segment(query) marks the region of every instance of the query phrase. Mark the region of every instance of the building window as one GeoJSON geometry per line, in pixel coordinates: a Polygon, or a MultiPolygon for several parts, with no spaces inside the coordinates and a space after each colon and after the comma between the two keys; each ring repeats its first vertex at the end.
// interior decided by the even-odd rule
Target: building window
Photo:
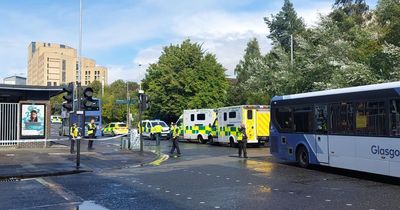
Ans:
{"type": "Polygon", "coordinates": [[[61,48],[65,48],[65,45],[61,44],[60,47],[61,48]]]}
{"type": "Polygon", "coordinates": [[[52,83],[55,85],[53,86],[57,86],[57,82],[52,83]]]}
{"type": "Polygon", "coordinates": [[[62,82],[65,83],[66,81],[66,60],[62,60],[62,82]]]}
{"type": "Polygon", "coordinates": [[[47,86],[51,86],[51,82],[47,82],[47,86]]]}

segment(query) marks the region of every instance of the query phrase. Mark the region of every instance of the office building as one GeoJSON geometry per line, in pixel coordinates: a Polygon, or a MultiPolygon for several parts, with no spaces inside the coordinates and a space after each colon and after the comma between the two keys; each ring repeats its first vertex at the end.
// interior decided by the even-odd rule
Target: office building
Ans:
{"type": "MultiPolygon", "coordinates": [[[[28,64],[27,83],[28,85],[51,86],[57,86],[71,82],[76,82],[78,79],[78,58],[76,49],[62,44],[37,42],[31,42],[28,48],[28,64]]],[[[87,85],[96,80],[107,84],[108,75],[107,68],[100,66],[98,66],[94,60],[86,58],[82,58],[81,81],[82,85],[87,85]]]]}

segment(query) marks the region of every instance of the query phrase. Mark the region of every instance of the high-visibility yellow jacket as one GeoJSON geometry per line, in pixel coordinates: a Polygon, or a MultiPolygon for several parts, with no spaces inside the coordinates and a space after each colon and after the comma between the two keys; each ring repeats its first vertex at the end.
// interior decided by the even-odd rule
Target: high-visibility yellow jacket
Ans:
{"type": "Polygon", "coordinates": [[[77,138],[79,133],[78,131],[78,127],[76,126],[71,126],[70,130],[70,134],[71,138],[77,138]]]}
{"type": "Polygon", "coordinates": [[[157,125],[155,126],[154,127],[154,132],[157,133],[161,133],[163,128],[161,125],[157,125]]]}
{"type": "Polygon", "coordinates": [[[175,125],[176,126],[171,126],[172,134],[173,134],[173,138],[175,138],[179,136],[179,128],[175,125]]]}
{"type": "Polygon", "coordinates": [[[95,124],[89,123],[88,126],[88,135],[92,135],[95,131],[96,129],[96,125],[95,124]]]}

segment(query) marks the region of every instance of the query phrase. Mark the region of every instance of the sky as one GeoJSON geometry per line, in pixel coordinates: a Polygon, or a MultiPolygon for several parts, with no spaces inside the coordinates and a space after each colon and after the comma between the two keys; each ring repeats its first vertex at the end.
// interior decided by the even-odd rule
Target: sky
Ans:
{"type": "MultiPolygon", "coordinates": [[[[208,52],[215,54],[219,62],[227,69],[226,74],[230,77],[234,76],[234,68],[242,57],[248,41],[254,37],[258,39],[262,52],[266,53],[271,47],[271,41],[266,37],[269,32],[263,18],[279,12],[283,4],[283,0],[117,0],[83,0],[83,42],[82,53],[84,57],[95,59],[98,65],[106,66],[109,70],[109,83],[119,79],[134,81],[140,81],[145,75],[146,69],[150,63],[155,63],[161,54],[163,47],[172,44],[178,44],[188,38],[195,42],[202,43],[203,48],[208,52]]],[[[59,43],[77,48],[79,39],[79,0],[0,0],[0,7],[0,56],[0,78],[15,75],[26,76],[28,47],[32,41],[59,43]]],[[[325,15],[330,12],[334,0],[292,0],[298,15],[303,18],[308,27],[313,27],[318,23],[319,15],[325,15]]],[[[377,0],[367,0],[370,8],[374,8],[377,0]]]]}

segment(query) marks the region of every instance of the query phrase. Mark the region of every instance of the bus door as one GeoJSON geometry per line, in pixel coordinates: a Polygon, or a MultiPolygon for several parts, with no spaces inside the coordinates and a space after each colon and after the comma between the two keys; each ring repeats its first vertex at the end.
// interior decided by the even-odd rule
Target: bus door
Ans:
{"type": "Polygon", "coordinates": [[[327,133],[327,122],[328,120],[327,105],[316,105],[315,108],[315,129],[316,155],[318,161],[322,163],[329,163],[329,139],[327,133]]]}
{"type": "Polygon", "coordinates": [[[244,109],[244,114],[243,114],[245,119],[246,131],[248,139],[248,141],[255,140],[255,131],[256,127],[255,124],[256,110],[254,109],[244,109]]]}

